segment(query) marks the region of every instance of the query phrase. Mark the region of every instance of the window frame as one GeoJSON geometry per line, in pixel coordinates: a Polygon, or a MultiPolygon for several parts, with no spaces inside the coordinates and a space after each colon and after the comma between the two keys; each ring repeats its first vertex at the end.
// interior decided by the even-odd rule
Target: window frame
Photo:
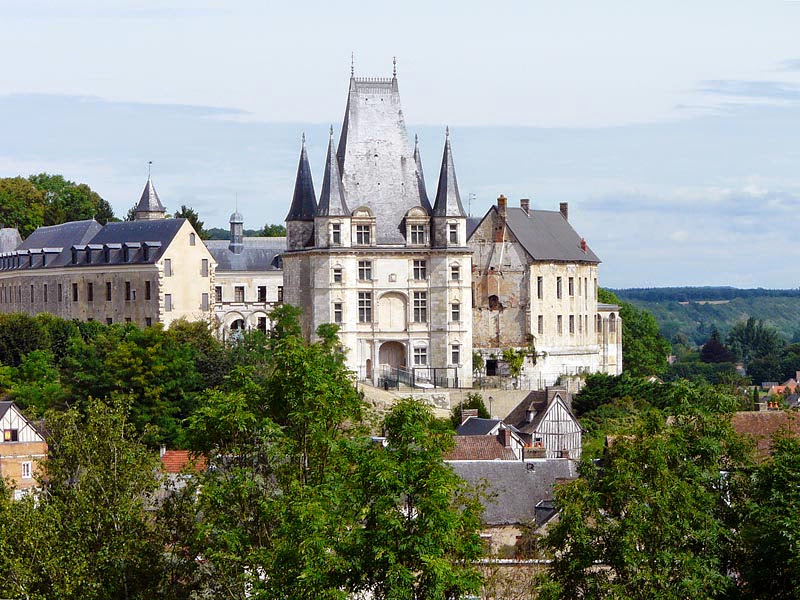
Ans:
{"type": "Polygon", "coordinates": [[[372,292],[359,292],[358,293],[358,323],[373,323],[372,316],[373,318],[372,309],[372,292]]]}
{"type": "Polygon", "coordinates": [[[373,261],[365,259],[366,260],[358,260],[357,266],[358,274],[358,281],[373,281],[373,261]]]}
{"type": "Polygon", "coordinates": [[[413,323],[428,323],[428,304],[427,291],[413,291],[413,323]]]}
{"type": "Polygon", "coordinates": [[[413,259],[412,264],[412,276],[415,281],[423,281],[427,280],[427,259],[413,259]]]}

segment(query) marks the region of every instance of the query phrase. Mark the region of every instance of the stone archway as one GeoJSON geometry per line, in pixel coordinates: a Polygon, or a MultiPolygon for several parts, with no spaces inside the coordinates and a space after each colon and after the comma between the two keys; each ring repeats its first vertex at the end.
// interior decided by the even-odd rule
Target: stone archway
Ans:
{"type": "Polygon", "coordinates": [[[393,368],[404,367],[406,366],[406,349],[403,343],[395,341],[391,341],[382,343],[379,352],[379,363],[382,365],[387,365],[393,368]]]}

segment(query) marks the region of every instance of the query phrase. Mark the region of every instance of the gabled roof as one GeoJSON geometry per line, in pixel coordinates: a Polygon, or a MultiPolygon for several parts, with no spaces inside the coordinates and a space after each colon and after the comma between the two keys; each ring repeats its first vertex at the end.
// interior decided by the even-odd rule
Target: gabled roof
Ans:
{"type": "Polygon", "coordinates": [[[0,401],[0,419],[2,419],[8,411],[15,404],[11,401],[0,401]]]}
{"type": "Polygon", "coordinates": [[[495,429],[498,425],[503,422],[499,419],[489,419],[474,417],[470,417],[460,425],[456,430],[457,436],[463,436],[486,435],[495,429]]]}
{"type": "Polygon", "coordinates": [[[203,455],[195,455],[189,451],[185,450],[166,450],[161,457],[162,463],[166,472],[172,474],[180,473],[187,467],[196,472],[202,472],[206,470],[207,466],[207,458],[203,455]]]}
{"type": "Polygon", "coordinates": [[[290,209],[285,221],[312,221],[316,212],[316,199],[310,167],[308,159],[305,141],[305,136],[303,133],[300,158],[299,160],[293,197],[290,209]]]}
{"type": "Polygon", "coordinates": [[[316,215],[321,216],[349,216],[350,212],[346,204],[344,189],[341,180],[338,165],[338,161],[334,152],[333,127],[331,127],[323,181],[319,202],[317,208],[316,215]]]}
{"type": "Polygon", "coordinates": [[[90,220],[76,221],[50,226],[38,228],[25,239],[18,249],[69,248],[74,245],[85,245],[104,227],[92,219],[90,220]]]}
{"type": "Polygon", "coordinates": [[[228,240],[206,240],[205,244],[217,264],[216,273],[232,271],[278,271],[282,269],[280,257],[286,248],[286,237],[244,237],[243,242],[243,248],[241,252],[235,253],[230,250],[228,240]]]}
{"type": "Polygon", "coordinates": [[[772,436],[780,430],[785,429],[794,436],[800,436],[800,415],[794,412],[780,411],[745,411],[734,413],[730,420],[735,432],[752,438],[756,443],[757,453],[763,459],[771,453],[772,445],[772,436]]]}
{"type": "Polygon", "coordinates": [[[548,388],[544,390],[531,391],[505,418],[503,422],[516,427],[520,431],[527,434],[535,433],[552,406],[559,398],[570,415],[569,405],[567,401],[567,390],[559,388],[548,388]],[[532,421],[528,421],[528,413],[534,413],[532,421]]]}
{"type": "Polygon", "coordinates": [[[12,227],[4,227],[0,229],[0,253],[5,252],[9,252],[17,249],[23,241],[17,229],[12,227]]]}
{"type": "Polygon", "coordinates": [[[494,435],[458,435],[454,436],[455,448],[443,457],[445,461],[470,460],[517,460],[512,449],[506,446],[494,435]]]}
{"type": "Polygon", "coordinates": [[[135,209],[135,212],[148,212],[165,213],[166,211],[160,200],[150,177],[149,176],[139,201],[135,209]]]}
{"type": "Polygon", "coordinates": [[[570,479],[577,476],[576,462],[568,459],[536,459],[525,461],[487,460],[447,462],[449,466],[464,480],[471,485],[487,484],[488,497],[484,502],[483,522],[488,525],[521,524],[532,522],[535,517],[537,504],[543,500],[551,499],[553,487],[557,480],[570,479]]]}
{"type": "Polygon", "coordinates": [[[446,131],[446,138],[439,178],[436,197],[433,209],[433,216],[446,216],[467,217],[460,198],[453,160],[448,128],[446,131]]]}

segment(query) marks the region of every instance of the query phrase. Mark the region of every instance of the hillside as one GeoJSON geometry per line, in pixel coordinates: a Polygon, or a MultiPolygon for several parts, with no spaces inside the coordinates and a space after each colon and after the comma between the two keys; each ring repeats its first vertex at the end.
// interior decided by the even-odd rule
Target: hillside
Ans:
{"type": "Polygon", "coordinates": [[[657,319],[662,334],[671,340],[678,334],[682,334],[695,343],[702,344],[707,338],[712,326],[716,326],[724,337],[734,324],[751,316],[761,320],[775,328],[788,340],[800,340],[800,290],[740,289],[728,287],[674,287],[670,288],[637,288],[612,290],[620,299],[650,312],[657,319]]]}

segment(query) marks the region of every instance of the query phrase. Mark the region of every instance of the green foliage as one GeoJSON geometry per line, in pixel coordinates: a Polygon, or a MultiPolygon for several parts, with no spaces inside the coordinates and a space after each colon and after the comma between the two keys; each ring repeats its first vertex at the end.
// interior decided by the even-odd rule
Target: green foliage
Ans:
{"type": "Polygon", "coordinates": [[[105,224],[109,221],[114,220],[113,210],[107,201],[85,184],[80,184],[67,180],[61,175],[53,175],[45,173],[41,173],[37,175],[31,175],[28,179],[44,196],[45,204],[44,225],[53,225],[71,221],[94,219],[101,224],[105,224]]]}
{"type": "Polygon", "coordinates": [[[780,337],[776,330],[765,325],[763,321],[756,321],[752,316],[745,322],[739,322],[733,327],[728,335],[728,345],[737,358],[748,365],[755,359],[763,358],[776,354],[781,350],[785,343],[780,337]]]}
{"type": "Polygon", "coordinates": [[[6,227],[16,227],[24,239],[38,227],[44,224],[45,208],[46,204],[44,194],[31,182],[21,177],[0,178],[0,223],[6,227]]]}
{"type": "Polygon", "coordinates": [[[174,218],[184,218],[188,220],[201,239],[208,239],[208,232],[205,231],[204,226],[204,222],[200,220],[199,214],[192,208],[185,205],[181,205],[180,209],[174,213],[174,218]]]}
{"type": "Polygon", "coordinates": [[[702,361],[708,363],[732,363],[735,359],[734,355],[722,342],[718,329],[713,325],[711,334],[709,338],[703,346],[700,355],[702,361]]]}
{"type": "Polygon", "coordinates": [[[513,348],[510,348],[503,351],[503,359],[508,365],[510,375],[518,379],[520,377],[526,356],[526,352],[522,350],[517,350],[513,348]]]}
{"type": "Polygon", "coordinates": [[[472,355],[472,369],[474,373],[478,373],[483,370],[484,366],[485,366],[485,362],[480,352],[474,351],[472,355]]]}
{"type": "Polygon", "coordinates": [[[285,237],[287,233],[285,225],[279,224],[266,224],[261,231],[261,235],[265,237],[285,237]]]}
{"type": "Polygon", "coordinates": [[[469,393],[466,400],[458,404],[451,409],[450,418],[450,423],[453,429],[457,429],[462,422],[462,418],[463,410],[477,409],[479,418],[492,418],[484,403],[482,395],[478,393],[469,393]]]}
{"type": "Polygon", "coordinates": [[[48,349],[50,341],[48,335],[48,330],[45,325],[45,320],[19,313],[0,314],[0,364],[12,366],[18,366],[22,360],[23,356],[34,350],[48,349]]]}

